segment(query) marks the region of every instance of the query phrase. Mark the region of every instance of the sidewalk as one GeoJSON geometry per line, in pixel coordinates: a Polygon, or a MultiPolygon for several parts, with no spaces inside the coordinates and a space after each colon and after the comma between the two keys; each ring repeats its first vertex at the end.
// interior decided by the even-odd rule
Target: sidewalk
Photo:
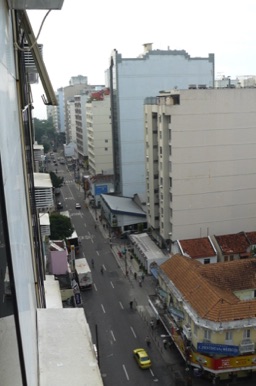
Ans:
{"type": "MultiPolygon", "coordinates": [[[[189,372],[183,359],[175,346],[164,348],[163,340],[165,339],[166,331],[162,325],[157,326],[154,313],[148,302],[148,295],[155,294],[157,283],[156,279],[150,275],[146,275],[142,281],[142,286],[139,285],[139,279],[141,278],[142,272],[136,259],[132,258],[128,248],[128,244],[112,235],[110,236],[109,231],[103,222],[99,221],[100,211],[88,207],[89,210],[103,236],[108,242],[114,256],[119,267],[122,271],[124,276],[130,281],[131,287],[130,297],[146,326],[145,334],[150,336],[151,341],[155,344],[161,355],[164,361],[169,368],[171,373],[170,386],[208,386],[212,385],[211,381],[203,378],[197,378],[192,373],[191,384],[188,380],[189,372]],[[154,321],[154,329],[151,325],[152,320],[154,321]],[[122,253],[125,249],[126,253],[122,253]]],[[[254,377],[250,380],[243,379],[239,380],[234,383],[223,381],[219,385],[228,386],[234,385],[241,386],[256,386],[256,381],[254,377]]]]}

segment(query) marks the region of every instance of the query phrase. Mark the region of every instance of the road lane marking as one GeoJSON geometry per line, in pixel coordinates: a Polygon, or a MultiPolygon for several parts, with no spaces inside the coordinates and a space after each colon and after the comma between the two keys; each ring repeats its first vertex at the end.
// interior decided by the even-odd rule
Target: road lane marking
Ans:
{"type": "Polygon", "coordinates": [[[110,330],[110,332],[114,341],[116,341],[116,339],[112,330],[110,330]]]}
{"type": "Polygon", "coordinates": [[[129,377],[125,366],[123,363],[123,369],[125,373],[127,380],[129,380],[129,377]]]}
{"type": "Polygon", "coordinates": [[[113,289],[114,289],[114,285],[111,280],[110,283],[113,289]]]}
{"type": "Polygon", "coordinates": [[[137,338],[136,334],[132,326],[130,326],[130,328],[135,338],[137,338]]]}
{"type": "Polygon", "coordinates": [[[150,371],[153,378],[154,376],[154,374],[151,368],[149,369],[150,371]]]}
{"type": "Polygon", "coordinates": [[[99,257],[99,252],[97,250],[96,252],[99,257]]]}
{"type": "Polygon", "coordinates": [[[103,304],[101,304],[102,309],[105,314],[106,312],[104,308],[103,304]]]}
{"type": "Polygon", "coordinates": [[[124,308],[121,302],[119,300],[119,302],[121,309],[125,309],[124,308]]]}
{"type": "Polygon", "coordinates": [[[102,265],[104,270],[106,271],[106,268],[104,264],[102,265]]]}
{"type": "Polygon", "coordinates": [[[95,291],[97,291],[97,288],[95,283],[93,284],[95,291]]]}

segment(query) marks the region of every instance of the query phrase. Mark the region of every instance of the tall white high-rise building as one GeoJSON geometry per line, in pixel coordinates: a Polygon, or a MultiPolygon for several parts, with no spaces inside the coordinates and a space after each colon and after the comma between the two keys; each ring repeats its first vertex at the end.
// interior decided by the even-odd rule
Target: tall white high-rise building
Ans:
{"type": "Polygon", "coordinates": [[[190,87],[198,87],[202,88],[214,87],[214,54],[211,54],[207,57],[201,57],[191,58],[189,54],[183,50],[152,50],[152,44],[145,44],[143,54],[135,58],[123,58],[115,49],[112,54],[108,76],[111,92],[111,107],[113,131],[113,149],[114,159],[115,193],[131,197],[136,193],[145,194],[145,162],[144,139],[144,121],[143,104],[146,97],[154,96],[158,94],[160,90],[169,90],[172,88],[178,88],[187,89],[190,87]]]}
{"type": "Polygon", "coordinates": [[[110,100],[109,89],[104,89],[97,92],[93,92],[86,105],[87,134],[88,136],[88,150],[89,170],[93,175],[100,174],[113,174],[113,162],[112,139],[111,114],[110,107],[110,100]]]}
{"type": "Polygon", "coordinates": [[[147,208],[147,218],[148,224],[159,238],[159,242],[174,242],[179,239],[186,239],[204,237],[210,235],[227,234],[255,230],[256,218],[256,192],[255,163],[256,123],[256,110],[255,105],[256,89],[227,89],[189,90],[173,90],[145,100],[145,136],[146,170],[147,208]]]}

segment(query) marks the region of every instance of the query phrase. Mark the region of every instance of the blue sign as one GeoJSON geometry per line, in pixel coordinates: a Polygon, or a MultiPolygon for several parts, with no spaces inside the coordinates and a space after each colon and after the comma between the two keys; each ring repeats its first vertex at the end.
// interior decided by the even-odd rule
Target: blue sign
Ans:
{"type": "Polygon", "coordinates": [[[98,195],[108,193],[108,185],[96,185],[95,188],[95,195],[98,195]]]}
{"type": "Polygon", "coordinates": [[[80,293],[75,293],[75,301],[77,305],[81,305],[81,297],[80,293]]]}
{"type": "Polygon", "coordinates": [[[230,345],[226,345],[209,343],[198,343],[197,346],[197,351],[203,353],[211,354],[220,355],[234,356],[239,355],[239,346],[230,345]]]}

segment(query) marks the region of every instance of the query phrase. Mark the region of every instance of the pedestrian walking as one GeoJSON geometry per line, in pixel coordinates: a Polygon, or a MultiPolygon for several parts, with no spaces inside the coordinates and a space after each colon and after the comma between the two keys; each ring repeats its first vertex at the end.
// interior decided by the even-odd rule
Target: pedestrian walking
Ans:
{"type": "Polygon", "coordinates": [[[142,273],[141,277],[142,281],[144,281],[145,275],[142,273]]]}
{"type": "Polygon", "coordinates": [[[151,346],[151,342],[149,337],[147,336],[146,335],[145,341],[148,347],[150,347],[151,346]]]}
{"type": "Polygon", "coordinates": [[[163,340],[163,345],[166,350],[167,348],[168,343],[166,339],[163,340]]]}
{"type": "Polygon", "coordinates": [[[142,287],[142,280],[143,279],[139,278],[139,286],[142,287]]]}
{"type": "Polygon", "coordinates": [[[153,330],[154,328],[154,321],[152,319],[150,322],[151,329],[153,330]]]}
{"type": "Polygon", "coordinates": [[[102,275],[104,274],[104,269],[102,265],[100,270],[102,275]]]}
{"type": "Polygon", "coordinates": [[[91,262],[92,268],[94,268],[94,259],[92,257],[91,262]]]}
{"type": "Polygon", "coordinates": [[[137,274],[138,273],[134,272],[134,279],[137,280],[137,274]]]}
{"type": "Polygon", "coordinates": [[[130,301],[129,305],[130,303],[130,309],[133,309],[133,301],[130,301]]]}
{"type": "Polygon", "coordinates": [[[97,228],[97,224],[94,225],[95,231],[97,228]]]}

